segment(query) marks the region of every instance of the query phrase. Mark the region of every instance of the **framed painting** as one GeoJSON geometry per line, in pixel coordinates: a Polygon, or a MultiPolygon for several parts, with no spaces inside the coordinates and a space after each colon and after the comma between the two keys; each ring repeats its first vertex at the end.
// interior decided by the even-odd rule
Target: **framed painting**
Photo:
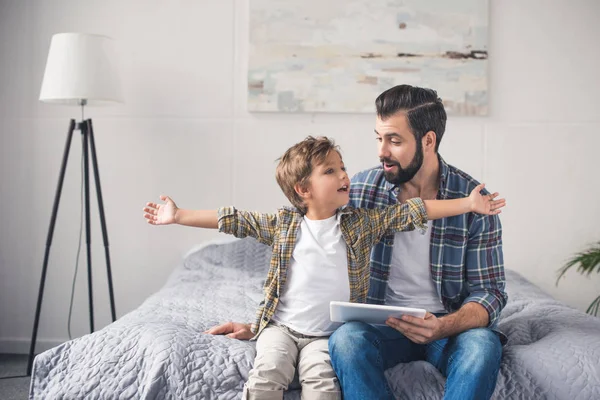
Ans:
{"type": "Polygon", "coordinates": [[[488,0],[392,0],[377,2],[370,0],[250,0],[250,38],[248,70],[248,110],[258,112],[346,112],[351,113],[374,112],[374,100],[382,91],[399,84],[407,84],[435,89],[444,102],[448,115],[487,116],[488,90],[487,74],[488,64],[488,0]]]}

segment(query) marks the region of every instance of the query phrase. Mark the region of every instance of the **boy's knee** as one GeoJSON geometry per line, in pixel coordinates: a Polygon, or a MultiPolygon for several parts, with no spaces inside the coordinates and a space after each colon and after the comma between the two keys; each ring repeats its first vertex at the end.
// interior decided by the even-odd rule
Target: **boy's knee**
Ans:
{"type": "Polygon", "coordinates": [[[317,399],[324,398],[341,399],[341,391],[338,378],[330,365],[329,368],[318,371],[314,369],[305,372],[304,374],[300,374],[300,381],[302,389],[302,398],[313,398],[317,399]],[[315,396],[306,396],[310,391],[315,396]]]}
{"type": "Polygon", "coordinates": [[[282,400],[284,394],[283,390],[263,390],[249,387],[248,384],[245,384],[243,389],[242,400],[282,400]]]}
{"type": "Polygon", "coordinates": [[[268,391],[286,390],[294,377],[295,367],[295,359],[281,353],[276,349],[269,349],[268,351],[262,352],[255,357],[254,365],[249,374],[247,385],[249,389],[254,389],[268,391]]]}
{"type": "Polygon", "coordinates": [[[309,389],[305,389],[303,386],[302,391],[302,399],[311,400],[342,400],[342,393],[340,390],[334,391],[316,391],[309,389]]]}

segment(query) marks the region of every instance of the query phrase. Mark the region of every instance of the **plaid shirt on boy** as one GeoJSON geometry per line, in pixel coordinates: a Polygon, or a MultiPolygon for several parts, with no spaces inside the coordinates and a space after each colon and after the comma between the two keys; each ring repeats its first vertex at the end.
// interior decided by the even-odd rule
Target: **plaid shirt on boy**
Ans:
{"type": "MultiPolygon", "coordinates": [[[[268,324],[275,312],[280,295],[286,282],[288,266],[296,243],[297,233],[304,215],[297,210],[287,207],[280,209],[277,214],[266,214],[236,210],[233,206],[218,209],[218,223],[219,231],[234,235],[239,238],[250,236],[255,238],[260,242],[273,248],[270,266],[264,287],[265,297],[256,314],[256,320],[251,328],[256,337],[268,324]]],[[[424,204],[420,197],[406,202],[382,209],[355,209],[351,207],[340,208],[340,229],[347,248],[348,270],[351,302],[365,302],[369,288],[369,260],[372,247],[384,235],[390,232],[412,230],[417,228],[423,231],[427,228],[427,216],[424,204]]]]}
{"type": "MultiPolygon", "coordinates": [[[[466,302],[475,302],[481,304],[489,313],[489,327],[494,328],[501,311],[506,304],[505,279],[502,246],[502,229],[498,215],[467,214],[435,220],[431,232],[430,259],[431,274],[444,307],[449,312],[457,311],[466,302]]],[[[383,170],[380,166],[356,174],[351,180],[350,205],[357,208],[381,208],[398,203],[399,188],[385,180],[383,170]]],[[[367,299],[367,303],[384,304],[394,241],[394,234],[387,234],[375,245],[371,254],[371,270],[370,287],[367,299]]],[[[468,196],[479,183],[462,171],[447,164],[439,155],[440,183],[437,199],[454,199],[468,196]]]]}

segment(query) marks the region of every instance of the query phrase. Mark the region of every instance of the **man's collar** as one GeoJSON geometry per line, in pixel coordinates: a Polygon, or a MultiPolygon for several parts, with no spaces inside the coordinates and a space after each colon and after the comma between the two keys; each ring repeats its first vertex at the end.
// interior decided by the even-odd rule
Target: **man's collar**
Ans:
{"type": "Polygon", "coordinates": [[[441,156],[438,152],[440,183],[439,188],[441,192],[441,190],[446,188],[447,186],[447,179],[449,171],[449,166],[441,156]]]}
{"type": "Polygon", "coordinates": [[[389,192],[392,191],[396,191],[396,193],[399,189],[399,187],[391,183],[386,179],[385,178],[385,173],[382,168],[382,173],[384,174],[385,184],[385,190],[389,192]]]}

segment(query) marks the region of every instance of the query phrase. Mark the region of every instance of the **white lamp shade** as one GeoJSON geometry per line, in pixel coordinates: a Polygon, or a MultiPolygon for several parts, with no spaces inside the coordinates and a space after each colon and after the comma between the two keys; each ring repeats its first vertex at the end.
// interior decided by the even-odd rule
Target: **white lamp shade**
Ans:
{"type": "Polygon", "coordinates": [[[87,105],[99,105],[122,102],[122,97],[119,78],[117,73],[114,40],[106,36],[101,35],[77,33],[62,33],[53,35],[49,52],[39,99],[43,102],[78,105],[84,99],[87,105]]]}

